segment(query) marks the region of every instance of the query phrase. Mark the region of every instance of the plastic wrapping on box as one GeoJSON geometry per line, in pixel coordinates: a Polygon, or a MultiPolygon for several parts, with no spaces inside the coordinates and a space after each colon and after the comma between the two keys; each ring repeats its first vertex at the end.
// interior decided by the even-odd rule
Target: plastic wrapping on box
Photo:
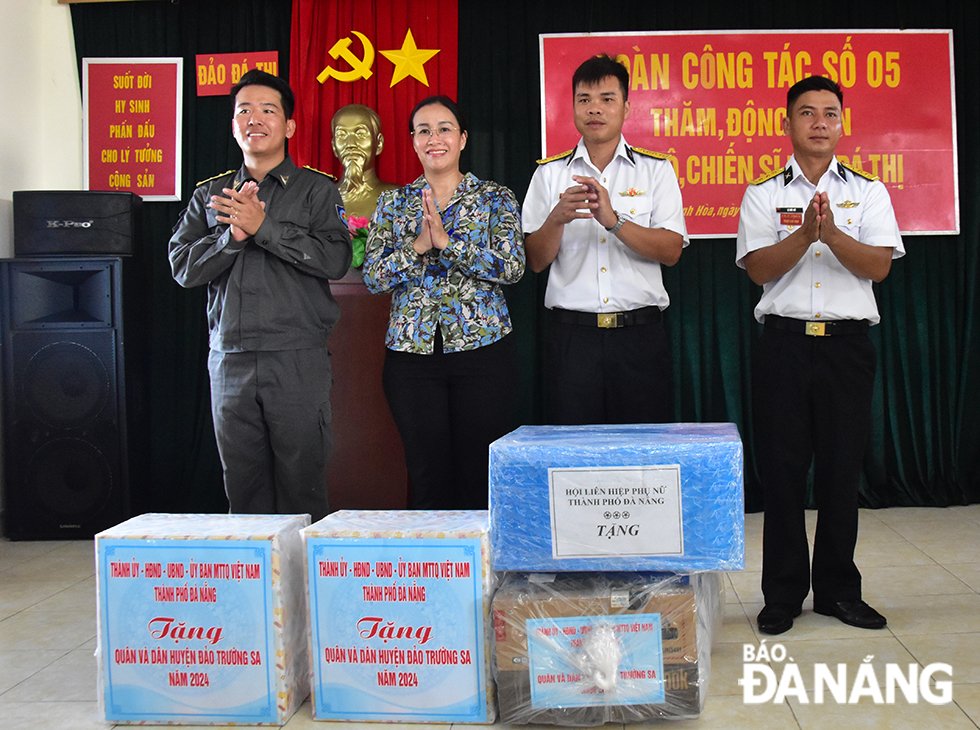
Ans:
{"type": "Polygon", "coordinates": [[[301,529],[309,524],[309,515],[271,515],[141,514],[95,536],[98,614],[97,631],[98,694],[100,710],[107,721],[121,724],[284,725],[309,694],[307,621],[301,529]]]}
{"type": "Polygon", "coordinates": [[[490,445],[490,512],[493,565],[499,571],[664,571],[741,570],[744,566],[743,461],[741,440],[734,424],[641,424],[635,425],[523,426],[490,445]]]}
{"type": "Polygon", "coordinates": [[[721,581],[718,572],[681,575],[646,573],[504,573],[493,601],[494,665],[501,722],[509,724],[541,724],[583,726],[698,717],[703,707],[709,683],[711,645],[718,634],[722,617],[721,581]]]}
{"type": "Polygon", "coordinates": [[[444,723],[492,723],[495,718],[494,689],[490,664],[489,609],[494,583],[490,560],[487,511],[339,511],[303,530],[306,553],[311,621],[312,705],[314,719],[329,720],[444,723]]]}

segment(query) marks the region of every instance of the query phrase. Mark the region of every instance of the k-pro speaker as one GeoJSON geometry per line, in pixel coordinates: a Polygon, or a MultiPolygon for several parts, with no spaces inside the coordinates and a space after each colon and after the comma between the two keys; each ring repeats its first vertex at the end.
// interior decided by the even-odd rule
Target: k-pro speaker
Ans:
{"type": "Polygon", "coordinates": [[[17,259],[0,262],[3,336],[4,534],[11,539],[86,538],[128,517],[129,498],[126,406],[122,328],[122,264],[119,258],[61,257],[57,259],[17,259]]]}
{"type": "Polygon", "coordinates": [[[13,191],[14,248],[16,256],[69,255],[93,255],[110,256],[131,255],[135,253],[136,226],[142,198],[128,192],[70,191],[13,191]]]}

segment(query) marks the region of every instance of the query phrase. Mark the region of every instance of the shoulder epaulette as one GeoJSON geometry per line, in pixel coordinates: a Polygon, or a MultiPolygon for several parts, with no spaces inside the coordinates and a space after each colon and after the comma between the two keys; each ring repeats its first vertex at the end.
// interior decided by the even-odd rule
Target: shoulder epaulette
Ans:
{"type": "Polygon", "coordinates": [[[304,169],[306,169],[318,173],[327,177],[336,183],[337,178],[331,174],[317,169],[312,167],[308,165],[304,165],[304,169]]]}
{"type": "Polygon", "coordinates": [[[842,160],[838,159],[838,163],[851,172],[870,181],[875,181],[879,180],[879,177],[861,169],[857,168],[842,160]]]}
{"type": "Polygon", "coordinates": [[[574,153],[574,148],[569,150],[568,150],[549,157],[537,160],[537,164],[540,165],[546,164],[569,156],[574,153]]]}
{"type": "Polygon", "coordinates": [[[203,180],[196,183],[196,186],[200,186],[224,176],[238,172],[234,169],[231,169],[218,174],[211,177],[203,180]]]}
{"type": "Polygon", "coordinates": [[[753,185],[758,185],[768,181],[784,173],[785,168],[780,168],[766,173],[754,180],[749,184],[753,185]]]}
{"type": "Polygon", "coordinates": [[[672,157],[670,154],[661,152],[654,151],[639,147],[631,146],[630,149],[638,154],[649,157],[662,160],[668,160],[672,157]]]}

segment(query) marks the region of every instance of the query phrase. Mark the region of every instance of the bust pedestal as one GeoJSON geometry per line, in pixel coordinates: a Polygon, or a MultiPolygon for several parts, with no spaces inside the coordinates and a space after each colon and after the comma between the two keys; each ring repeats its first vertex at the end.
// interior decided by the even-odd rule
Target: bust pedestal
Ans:
{"type": "Polygon", "coordinates": [[[332,427],[333,445],[327,473],[331,509],[404,509],[407,504],[408,487],[403,447],[382,389],[382,372],[385,353],[384,340],[389,318],[390,295],[372,295],[364,285],[359,271],[352,270],[342,279],[330,282],[331,291],[340,306],[341,316],[329,339],[333,375],[332,402],[332,427]]]}

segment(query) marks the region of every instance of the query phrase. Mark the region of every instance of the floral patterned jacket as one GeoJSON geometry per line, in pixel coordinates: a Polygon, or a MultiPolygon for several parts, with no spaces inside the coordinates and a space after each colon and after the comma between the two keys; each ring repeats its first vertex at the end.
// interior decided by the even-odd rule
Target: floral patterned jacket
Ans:
{"type": "Polygon", "coordinates": [[[389,349],[419,354],[431,354],[437,325],[441,328],[444,353],[471,350],[498,341],[513,329],[501,285],[519,282],[526,266],[519,206],[512,192],[503,186],[467,173],[442,212],[442,221],[451,243],[442,251],[433,249],[420,256],[411,246],[422,229],[422,191],[427,185],[424,176],[401,188],[381,193],[366,245],[363,275],[366,287],[374,293],[393,292],[386,345],[389,349]]]}

